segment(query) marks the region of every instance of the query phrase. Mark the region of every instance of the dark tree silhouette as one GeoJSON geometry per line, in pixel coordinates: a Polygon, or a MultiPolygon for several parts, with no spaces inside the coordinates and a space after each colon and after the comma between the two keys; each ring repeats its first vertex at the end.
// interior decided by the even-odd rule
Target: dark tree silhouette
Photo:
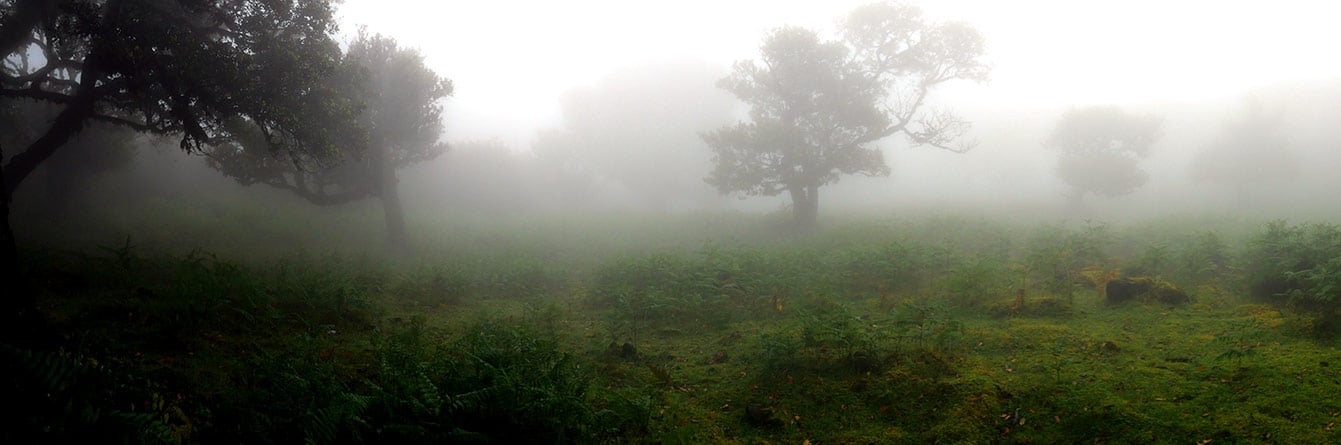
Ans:
{"type": "Polygon", "coordinates": [[[393,38],[361,31],[349,47],[337,75],[328,79],[327,86],[342,91],[351,103],[359,104],[358,125],[335,130],[343,135],[334,155],[315,157],[299,152],[272,150],[269,142],[255,132],[232,143],[216,146],[207,153],[210,165],[244,185],[259,183],[289,191],[316,205],[335,205],[376,197],[383,205],[389,243],[396,248],[406,247],[404,212],[398,192],[396,169],[435,158],[445,151],[446,145],[439,141],[442,129],[441,100],[452,93],[452,84],[424,66],[423,56],[416,50],[400,47],[393,38]]]}
{"type": "MultiPolygon", "coordinates": [[[[331,37],[334,29],[331,0],[268,1],[264,0],[0,0],[0,97],[32,99],[57,105],[62,109],[27,147],[2,147],[12,153],[0,171],[5,189],[0,203],[4,203],[4,280],[9,291],[18,286],[17,261],[8,222],[8,205],[16,188],[39,166],[91,122],[109,123],[143,133],[181,136],[182,148],[193,151],[234,136],[226,122],[240,119],[277,144],[275,149],[314,153],[329,151],[331,134],[322,126],[343,126],[352,121],[353,108],[321,85],[339,60],[339,47],[331,37]]],[[[14,314],[32,308],[27,292],[7,292],[4,300],[14,304],[14,314]]]]}
{"type": "Polygon", "coordinates": [[[1129,194],[1147,182],[1149,176],[1139,167],[1139,161],[1149,155],[1151,146],[1159,139],[1161,122],[1157,117],[1131,115],[1115,107],[1103,106],[1069,110],[1063,115],[1044,145],[1061,151],[1056,173],[1071,189],[1067,195],[1074,206],[1081,206],[1086,194],[1114,197],[1129,194]]]}
{"type": "MultiPolygon", "coordinates": [[[[88,189],[89,182],[98,174],[127,166],[133,161],[141,141],[132,130],[119,126],[95,121],[72,138],[42,165],[45,188],[40,207],[50,219],[69,217],[69,212],[88,189]]],[[[25,146],[45,131],[48,123],[61,111],[61,107],[36,101],[6,99],[0,98],[6,105],[0,106],[0,119],[0,127],[7,130],[0,138],[0,146],[25,146]]]]}
{"type": "Polygon", "coordinates": [[[930,92],[941,84],[955,79],[986,80],[989,69],[980,59],[984,50],[983,39],[975,29],[960,23],[927,23],[915,7],[890,3],[875,3],[855,9],[841,25],[841,39],[824,41],[814,31],[793,27],[776,28],[765,37],[759,61],[738,61],[732,74],[718,84],[750,106],[750,120],[703,135],[714,151],[715,168],[707,180],[722,193],[773,196],[786,192],[791,196],[795,223],[802,227],[814,226],[818,213],[819,188],[849,174],[888,175],[890,171],[874,142],[900,133],[914,143],[960,152],[970,147],[954,142],[967,131],[969,123],[947,112],[925,109],[930,92]]]}

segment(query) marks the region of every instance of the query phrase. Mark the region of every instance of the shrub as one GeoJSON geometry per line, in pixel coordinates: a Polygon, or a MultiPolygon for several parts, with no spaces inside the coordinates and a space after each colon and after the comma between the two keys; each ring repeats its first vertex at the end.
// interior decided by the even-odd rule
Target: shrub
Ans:
{"type": "Polygon", "coordinates": [[[1254,297],[1315,314],[1319,319],[1317,326],[1323,330],[1330,330],[1341,317],[1341,227],[1329,224],[1317,224],[1290,226],[1280,220],[1267,225],[1266,231],[1254,239],[1248,257],[1248,276],[1250,292],[1254,297]]]}
{"type": "Polygon", "coordinates": [[[1038,287],[1047,292],[1070,301],[1077,288],[1087,284],[1080,274],[1088,268],[1105,268],[1111,263],[1105,251],[1114,238],[1105,224],[1087,223],[1082,230],[1073,230],[1056,226],[1048,226],[1039,230],[1027,241],[1024,264],[1029,276],[1038,287]]]}
{"type": "Polygon", "coordinates": [[[883,245],[857,248],[844,252],[838,266],[846,282],[850,283],[850,291],[862,293],[869,292],[884,292],[899,293],[910,292],[920,289],[931,277],[931,255],[928,248],[920,244],[899,242],[893,242],[883,245]]]}
{"type": "Polygon", "coordinates": [[[0,343],[0,380],[6,388],[5,408],[0,426],[0,441],[9,444],[38,443],[108,443],[114,441],[145,444],[177,442],[179,438],[167,420],[166,407],[161,399],[129,382],[127,376],[119,375],[93,359],[62,352],[31,351],[0,343]]]}
{"type": "Polygon", "coordinates": [[[1003,293],[1002,287],[1004,282],[1008,281],[1007,268],[1000,258],[982,256],[976,256],[960,261],[950,268],[949,272],[940,280],[940,285],[949,296],[949,300],[955,304],[966,307],[973,307],[978,306],[1003,293]]]}
{"type": "Polygon", "coordinates": [[[372,389],[366,419],[376,442],[399,443],[433,443],[450,442],[551,443],[588,440],[609,433],[621,423],[636,422],[637,416],[629,417],[627,410],[618,413],[626,417],[615,418],[613,412],[593,410],[587,399],[587,379],[578,368],[571,355],[561,351],[553,340],[527,327],[513,326],[493,320],[481,321],[454,340],[442,343],[430,341],[424,329],[422,319],[416,319],[380,342],[378,375],[368,383],[372,389]]]}

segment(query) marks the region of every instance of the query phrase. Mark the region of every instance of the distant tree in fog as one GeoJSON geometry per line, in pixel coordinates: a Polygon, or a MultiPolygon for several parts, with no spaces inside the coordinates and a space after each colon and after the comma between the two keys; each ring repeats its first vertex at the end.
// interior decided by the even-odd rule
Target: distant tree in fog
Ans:
{"type": "Polygon", "coordinates": [[[607,77],[597,85],[567,92],[561,100],[562,128],[541,132],[532,149],[540,158],[558,162],[556,168],[584,170],[580,174],[606,178],[624,187],[651,208],[662,209],[676,202],[694,202],[712,198],[713,191],[697,176],[711,167],[710,151],[696,134],[731,121],[733,103],[730,97],[712,86],[719,74],[709,66],[695,63],[663,63],[624,70],[607,77]]]}
{"type": "Polygon", "coordinates": [[[1281,133],[1281,118],[1277,115],[1268,113],[1260,100],[1251,96],[1246,102],[1246,112],[1241,118],[1227,121],[1219,138],[1202,149],[1191,161],[1189,171],[1194,180],[1210,182],[1233,189],[1241,206],[1247,206],[1250,189],[1270,182],[1291,179],[1300,169],[1298,157],[1281,133]]]}
{"type": "Polygon", "coordinates": [[[1080,205],[1087,194],[1114,197],[1131,193],[1148,181],[1148,174],[1139,167],[1140,160],[1148,156],[1151,147],[1161,136],[1161,120],[1155,117],[1133,115],[1111,106],[1094,106],[1067,111],[1063,115],[1044,145],[1060,151],[1057,174],[1071,188],[1067,195],[1074,205],[1080,205]]]}
{"type": "Polygon", "coordinates": [[[327,79],[330,85],[344,92],[359,106],[358,125],[333,130],[343,135],[335,156],[309,157],[273,151],[273,143],[258,133],[239,139],[237,143],[218,145],[208,153],[211,166],[245,185],[259,183],[289,191],[316,205],[335,205],[375,197],[383,204],[389,243],[402,248],[406,242],[403,208],[399,197],[396,170],[411,164],[433,159],[445,151],[446,146],[439,141],[442,129],[441,100],[452,93],[452,84],[424,66],[423,57],[417,50],[400,47],[394,39],[361,30],[345,54],[340,74],[327,79]]]}
{"type": "Polygon", "coordinates": [[[924,20],[916,7],[892,3],[875,3],[855,9],[841,25],[841,38],[825,41],[815,31],[794,27],[782,27],[769,32],[762,45],[760,61],[738,61],[732,74],[718,84],[750,106],[750,120],[702,135],[713,149],[715,168],[706,180],[723,193],[737,193],[747,196],[774,196],[787,191],[792,199],[794,223],[802,227],[812,226],[817,219],[820,186],[837,182],[842,175],[886,176],[891,172],[875,142],[902,133],[913,143],[961,152],[970,147],[954,143],[969,127],[967,122],[945,111],[925,110],[931,90],[952,79],[985,80],[990,69],[980,60],[984,50],[983,38],[973,27],[958,23],[932,23],[924,20]]]}

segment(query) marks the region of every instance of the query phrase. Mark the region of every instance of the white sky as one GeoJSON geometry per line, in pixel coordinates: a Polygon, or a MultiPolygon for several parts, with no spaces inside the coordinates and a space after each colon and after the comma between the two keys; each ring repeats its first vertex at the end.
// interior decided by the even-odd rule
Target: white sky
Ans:
{"type": "MultiPolygon", "coordinates": [[[[927,0],[920,3],[925,13],[937,19],[967,21],[984,33],[993,70],[991,83],[958,85],[941,94],[944,101],[992,109],[1038,109],[1102,103],[1118,104],[1170,100],[1189,101],[1236,95],[1253,88],[1286,80],[1340,78],[1341,2],[1310,0],[1236,1],[927,0]]],[[[346,0],[340,11],[344,35],[350,35],[359,25],[396,38],[404,45],[421,48],[431,68],[456,83],[456,95],[447,102],[448,140],[497,138],[520,149],[528,145],[536,129],[555,125],[559,97],[570,88],[591,84],[618,68],[659,60],[696,59],[728,66],[736,60],[756,57],[759,41],[767,30],[787,23],[829,30],[837,18],[866,1],[677,0],[660,2],[605,0],[524,1],[520,0],[428,1],[399,0],[346,0]]]]}

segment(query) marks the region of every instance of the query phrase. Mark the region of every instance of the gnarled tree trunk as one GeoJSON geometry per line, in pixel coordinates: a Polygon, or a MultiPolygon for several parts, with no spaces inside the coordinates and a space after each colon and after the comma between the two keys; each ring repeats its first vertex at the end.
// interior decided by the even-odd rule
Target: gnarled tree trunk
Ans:
{"type": "MultiPolygon", "coordinates": [[[[10,193],[0,193],[0,291],[6,295],[0,298],[0,342],[10,342],[21,341],[26,327],[34,315],[35,301],[19,269],[20,265],[13,232],[9,223],[10,193]]],[[[0,183],[3,183],[5,175],[4,169],[0,168],[0,183]]],[[[0,158],[3,158],[3,151],[0,147],[0,158]]]]}
{"type": "Polygon", "coordinates": [[[0,288],[6,295],[0,298],[4,313],[0,315],[0,332],[5,341],[32,340],[18,338],[35,320],[35,300],[20,270],[20,262],[16,248],[15,239],[9,220],[9,211],[14,191],[36,168],[49,158],[72,137],[83,129],[85,122],[93,114],[97,80],[103,76],[94,53],[90,53],[86,58],[80,77],[80,84],[74,98],[57,116],[46,132],[23,151],[11,157],[0,169],[0,182],[4,188],[0,192],[0,216],[4,217],[0,230],[0,275],[0,288]]]}
{"type": "Polygon", "coordinates": [[[813,229],[817,223],[818,207],[818,186],[814,185],[804,186],[798,185],[788,189],[792,199],[793,207],[793,222],[798,229],[806,230],[813,229]]]}
{"type": "Polygon", "coordinates": [[[396,250],[404,250],[408,248],[404,216],[404,210],[398,193],[398,181],[394,165],[389,158],[386,148],[380,145],[374,148],[374,158],[379,198],[383,208],[389,246],[396,250]]]}

